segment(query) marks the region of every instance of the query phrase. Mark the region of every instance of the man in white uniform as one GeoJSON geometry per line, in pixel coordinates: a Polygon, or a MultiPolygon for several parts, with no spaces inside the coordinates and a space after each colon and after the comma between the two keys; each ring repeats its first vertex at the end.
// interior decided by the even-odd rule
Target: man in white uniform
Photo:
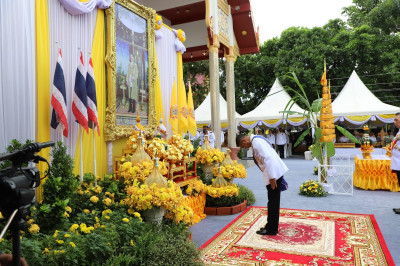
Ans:
{"type": "Polygon", "coordinates": [[[275,141],[275,135],[273,129],[270,129],[266,138],[267,138],[272,145],[275,150],[275,144],[276,146],[275,141]]]}
{"type": "MultiPolygon", "coordinates": [[[[400,130],[399,131],[396,135],[393,140],[393,146],[391,160],[391,169],[396,172],[399,184],[400,184],[400,141],[399,143],[400,135],[400,130]]],[[[396,115],[394,119],[394,124],[396,128],[400,129],[400,117],[400,113],[396,113],[396,115]]],[[[400,208],[394,208],[393,210],[396,214],[400,214],[400,208]]]]}
{"type": "Polygon", "coordinates": [[[277,235],[279,226],[280,202],[281,188],[283,176],[288,170],[287,166],[285,164],[279,157],[268,140],[261,136],[250,135],[237,135],[236,141],[236,145],[242,148],[248,148],[252,147],[253,151],[253,157],[255,162],[263,174],[264,180],[264,185],[266,186],[268,193],[268,213],[267,224],[256,233],[260,235],[277,235]]]}
{"type": "Polygon", "coordinates": [[[215,137],[214,133],[211,131],[210,130],[208,126],[203,126],[203,132],[200,133],[200,136],[201,140],[199,145],[202,146],[204,143],[205,135],[209,134],[207,135],[210,137],[208,137],[210,145],[213,147],[214,147],[215,137]]]}
{"type": "Polygon", "coordinates": [[[287,142],[287,138],[286,133],[283,132],[281,128],[279,128],[279,130],[277,134],[276,135],[276,145],[277,145],[280,157],[282,160],[284,157],[284,149],[285,145],[287,142]]]}

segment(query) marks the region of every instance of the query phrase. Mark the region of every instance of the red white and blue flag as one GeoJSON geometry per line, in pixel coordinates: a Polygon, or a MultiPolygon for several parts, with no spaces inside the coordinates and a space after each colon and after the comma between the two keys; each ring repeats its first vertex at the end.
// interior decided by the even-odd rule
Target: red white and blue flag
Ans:
{"type": "Polygon", "coordinates": [[[52,94],[51,101],[51,105],[53,109],[52,112],[51,123],[51,127],[54,129],[60,128],[62,130],[65,137],[68,137],[68,131],[67,110],[66,91],[65,86],[65,82],[62,65],[62,56],[61,49],[59,49],[59,53],[54,74],[52,94]]]}
{"type": "Polygon", "coordinates": [[[87,107],[88,115],[89,127],[93,129],[97,128],[97,131],[100,136],[99,122],[98,124],[98,121],[97,102],[96,93],[95,80],[93,66],[92,62],[92,58],[90,58],[86,77],[87,101],[87,107]]]}
{"type": "Polygon", "coordinates": [[[74,91],[72,107],[72,111],[77,121],[86,131],[88,134],[88,122],[87,99],[87,95],[85,78],[84,71],[84,67],[82,51],[80,53],[80,60],[79,65],[76,72],[75,84],[74,91]]]}

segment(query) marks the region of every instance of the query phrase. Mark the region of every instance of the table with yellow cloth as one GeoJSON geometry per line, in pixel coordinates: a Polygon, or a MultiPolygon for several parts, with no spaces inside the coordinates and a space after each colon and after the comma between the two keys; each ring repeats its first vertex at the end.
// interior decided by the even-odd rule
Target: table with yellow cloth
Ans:
{"type": "Polygon", "coordinates": [[[372,159],[364,159],[360,155],[360,160],[356,155],[354,159],[355,165],[355,170],[353,174],[353,180],[354,186],[362,189],[373,190],[378,190],[378,189],[394,191],[395,192],[400,191],[400,189],[396,173],[393,173],[391,169],[391,160],[389,156],[383,155],[372,155],[372,159]]]}

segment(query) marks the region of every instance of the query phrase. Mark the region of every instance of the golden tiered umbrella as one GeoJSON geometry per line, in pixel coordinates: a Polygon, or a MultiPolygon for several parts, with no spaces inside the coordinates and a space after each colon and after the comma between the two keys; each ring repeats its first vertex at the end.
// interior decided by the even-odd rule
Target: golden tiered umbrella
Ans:
{"type": "Polygon", "coordinates": [[[328,87],[326,76],[326,64],[324,61],[324,73],[321,79],[321,85],[323,86],[322,101],[322,105],[320,119],[320,126],[322,130],[322,135],[320,141],[323,142],[333,142],[334,138],[336,138],[335,132],[335,128],[333,120],[332,109],[332,105],[330,89],[330,83],[328,87]]]}
{"type": "Polygon", "coordinates": [[[233,165],[234,163],[234,161],[232,160],[230,155],[231,151],[230,149],[227,149],[225,159],[221,164],[222,166],[229,165],[233,165]]]}

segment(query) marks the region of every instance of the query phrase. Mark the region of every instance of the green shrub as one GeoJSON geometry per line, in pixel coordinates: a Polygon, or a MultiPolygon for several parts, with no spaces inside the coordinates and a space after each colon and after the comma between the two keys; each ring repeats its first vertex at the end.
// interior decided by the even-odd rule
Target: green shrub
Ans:
{"type": "Polygon", "coordinates": [[[239,194],[238,196],[241,201],[247,200],[247,205],[249,206],[254,204],[256,200],[253,191],[246,187],[246,186],[238,184],[239,190],[239,194]]]}

